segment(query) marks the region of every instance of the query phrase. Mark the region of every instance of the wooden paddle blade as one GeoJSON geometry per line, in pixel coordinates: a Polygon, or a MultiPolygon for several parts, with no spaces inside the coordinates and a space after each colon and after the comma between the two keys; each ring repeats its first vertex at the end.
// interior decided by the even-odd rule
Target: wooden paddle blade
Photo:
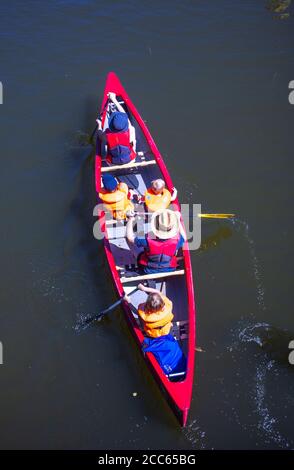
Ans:
{"type": "Polygon", "coordinates": [[[235,217],[235,214],[204,214],[200,213],[199,215],[198,213],[198,217],[203,218],[213,218],[222,219],[231,218],[235,217]]]}

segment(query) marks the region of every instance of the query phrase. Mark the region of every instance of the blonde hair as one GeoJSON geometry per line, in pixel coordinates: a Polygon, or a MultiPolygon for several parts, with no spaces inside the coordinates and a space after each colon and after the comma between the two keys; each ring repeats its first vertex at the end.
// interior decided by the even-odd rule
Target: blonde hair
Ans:
{"type": "Polygon", "coordinates": [[[165,304],[163,298],[157,293],[153,293],[149,294],[145,304],[145,311],[147,314],[150,313],[154,313],[158,312],[162,310],[165,304]]]}
{"type": "Polygon", "coordinates": [[[153,189],[157,191],[163,190],[165,188],[165,184],[164,180],[160,179],[156,179],[151,182],[152,188],[153,189]]]}

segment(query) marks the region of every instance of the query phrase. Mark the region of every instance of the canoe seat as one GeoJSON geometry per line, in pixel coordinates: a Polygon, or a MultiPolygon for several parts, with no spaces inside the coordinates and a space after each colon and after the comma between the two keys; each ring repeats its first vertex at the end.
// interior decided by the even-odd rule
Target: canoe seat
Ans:
{"type": "Polygon", "coordinates": [[[109,172],[113,172],[117,170],[129,169],[132,168],[143,167],[151,165],[155,165],[157,164],[156,160],[144,160],[146,161],[131,162],[126,164],[118,165],[111,165],[103,167],[101,167],[101,171],[102,173],[109,172]]]}
{"type": "Polygon", "coordinates": [[[167,377],[171,379],[171,378],[175,378],[179,379],[184,376],[185,376],[186,372],[187,371],[183,371],[181,372],[180,372],[168,374],[165,376],[167,377]]]}
{"type": "Polygon", "coordinates": [[[105,224],[108,226],[114,225],[118,225],[125,226],[126,224],[126,220],[119,220],[113,219],[109,219],[107,220],[106,220],[105,224]]]}
{"type": "Polygon", "coordinates": [[[185,274],[185,272],[182,268],[182,270],[178,270],[170,272],[155,273],[149,274],[141,275],[126,277],[125,276],[121,277],[121,281],[123,284],[126,283],[130,282],[139,281],[150,279],[154,279],[163,278],[174,276],[183,275],[185,274]]]}
{"type": "Polygon", "coordinates": [[[135,263],[129,263],[131,264],[126,264],[123,266],[116,266],[117,271],[119,271],[121,275],[123,275],[127,272],[133,272],[133,273],[137,271],[138,267],[139,266],[135,263]]]}

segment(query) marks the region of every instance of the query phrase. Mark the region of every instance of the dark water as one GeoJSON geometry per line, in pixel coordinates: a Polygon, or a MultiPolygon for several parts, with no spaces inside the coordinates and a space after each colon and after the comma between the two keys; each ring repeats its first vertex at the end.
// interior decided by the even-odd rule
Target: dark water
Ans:
{"type": "Polygon", "coordinates": [[[0,337],[4,352],[4,363],[0,368],[0,448],[112,449],[294,448],[294,369],[278,352],[294,334],[293,301],[293,135],[294,107],[288,103],[288,83],[294,79],[294,18],[276,19],[264,0],[158,1],[8,1],[0,2],[0,77],[4,90],[4,103],[0,105],[1,159],[1,300],[0,337]],[[205,221],[202,228],[203,248],[192,254],[198,314],[197,330],[198,344],[206,351],[197,355],[194,393],[188,427],[181,431],[141,361],[118,309],[100,324],[78,335],[73,328],[80,316],[98,311],[115,300],[101,245],[92,237],[94,195],[92,147],[81,145],[83,134],[92,131],[108,70],[116,71],[147,123],[166,160],[182,202],[201,203],[204,212],[236,212],[237,221],[205,221]]]}

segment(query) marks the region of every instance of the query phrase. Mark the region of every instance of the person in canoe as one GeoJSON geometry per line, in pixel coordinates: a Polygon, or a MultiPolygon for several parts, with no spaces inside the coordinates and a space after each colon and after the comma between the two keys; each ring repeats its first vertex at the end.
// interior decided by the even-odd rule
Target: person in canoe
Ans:
{"type": "Polygon", "coordinates": [[[138,312],[145,334],[150,337],[155,338],[160,336],[169,334],[172,326],[172,320],[174,317],[172,310],[173,305],[171,300],[170,300],[159,291],[156,289],[139,284],[138,289],[148,294],[149,294],[145,303],[143,303],[138,306],[138,312]]]}
{"type": "Polygon", "coordinates": [[[134,211],[134,206],[130,199],[132,198],[133,194],[129,189],[126,183],[118,182],[111,174],[106,174],[102,176],[103,189],[102,187],[99,193],[99,197],[103,203],[105,208],[112,213],[114,219],[121,220],[125,220],[127,211],[134,211]]]}
{"type": "Polygon", "coordinates": [[[110,164],[119,165],[128,163],[136,158],[136,145],[135,130],[129,121],[128,116],[121,104],[117,101],[115,93],[110,92],[108,95],[109,99],[115,106],[117,110],[113,112],[110,116],[107,129],[103,132],[101,120],[97,118],[98,130],[98,136],[106,145],[107,152],[106,157],[106,161],[110,164]]]}
{"type": "Polygon", "coordinates": [[[173,306],[172,302],[158,290],[150,287],[146,287],[142,284],[138,284],[138,289],[148,294],[146,301],[138,306],[138,315],[145,335],[145,339],[142,344],[143,352],[149,352],[153,353],[158,362],[166,374],[182,372],[186,370],[186,359],[176,339],[170,333],[174,316],[172,312],[173,306]]]}
{"type": "Polygon", "coordinates": [[[152,233],[147,234],[144,238],[136,237],[133,230],[134,220],[134,213],[130,212],[127,214],[128,218],[126,229],[126,235],[128,242],[138,247],[144,248],[144,252],[140,253],[137,261],[140,269],[144,274],[166,271],[174,271],[177,267],[176,253],[185,244],[186,236],[180,220],[180,214],[167,209],[164,211],[152,214],[151,225],[152,233]]]}
{"type": "Polygon", "coordinates": [[[164,180],[160,179],[152,180],[151,186],[145,193],[143,200],[141,200],[142,203],[144,199],[144,201],[148,211],[153,212],[161,210],[167,209],[171,202],[175,200],[177,196],[177,191],[175,187],[173,190],[172,195],[168,189],[166,189],[164,180]]]}

